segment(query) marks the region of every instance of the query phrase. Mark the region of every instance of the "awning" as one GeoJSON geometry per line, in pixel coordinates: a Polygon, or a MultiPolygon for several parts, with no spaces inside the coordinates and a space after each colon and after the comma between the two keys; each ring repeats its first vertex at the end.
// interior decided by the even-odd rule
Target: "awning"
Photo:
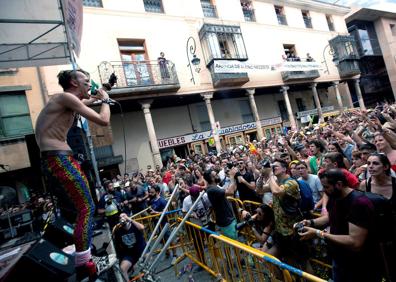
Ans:
{"type": "MultiPolygon", "coordinates": [[[[71,58],[69,49],[68,38],[74,38],[74,34],[71,32],[73,23],[75,31],[75,22],[69,22],[70,16],[73,17],[82,23],[82,16],[80,17],[79,10],[72,6],[81,4],[82,11],[82,0],[0,0],[0,68],[9,68],[35,66],[52,65],[69,64],[71,58]],[[66,28],[65,22],[65,18],[68,19],[68,28],[66,28]],[[72,9],[61,9],[67,5],[72,9]],[[66,11],[66,17],[64,17],[63,10],[66,11]],[[75,14],[70,15],[70,11],[75,14]]],[[[73,47],[80,46],[78,44],[73,47]]]]}

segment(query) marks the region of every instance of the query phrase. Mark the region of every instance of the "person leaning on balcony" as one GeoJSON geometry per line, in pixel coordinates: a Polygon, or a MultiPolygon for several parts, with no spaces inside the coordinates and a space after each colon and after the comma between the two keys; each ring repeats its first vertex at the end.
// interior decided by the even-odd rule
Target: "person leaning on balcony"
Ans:
{"type": "Polygon", "coordinates": [[[36,124],[36,140],[41,152],[43,173],[51,179],[60,184],[62,188],[60,192],[66,194],[69,199],[70,204],[74,203],[74,207],[77,212],[76,223],[73,236],[76,249],[75,258],[75,264],[77,268],[77,274],[78,278],[82,278],[88,275],[87,270],[87,264],[91,258],[90,246],[92,241],[92,234],[93,218],[95,211],[95,205],[90,190],[88,181],[77,160],[74,159],[72,151],[66,141],[67,134],[72,125],[77,123],[80,115],[93,122],[102,126],[106,126],[110,124],[110,120],[109,95],[102,89],[98,89],[98,94],[91,98],[89,93],[91,86],[89,74],[82,69],[61,71],[58,75],[58,82],[62,87],[64,92],[53,95],[49,101],[42,110],[39,115],[36,124]],[[102,100],[102,104],[99,113],[87,106],[97,100],[102,100]]]}
{"type": "Polygon", "coordinates": [[[157,61],[158,61],[161,77],[163,79],[169,79],[170,77],[168,69],[168,62],[166,58],[165,57],[164,52],[160,52],[160,57],[158,57],[157,61]]]}

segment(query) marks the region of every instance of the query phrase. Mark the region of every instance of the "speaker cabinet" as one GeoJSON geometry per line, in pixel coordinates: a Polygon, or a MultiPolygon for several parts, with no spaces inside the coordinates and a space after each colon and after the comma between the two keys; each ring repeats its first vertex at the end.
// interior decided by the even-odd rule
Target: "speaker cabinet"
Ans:
{"type": "Polygon", "coordinates": [[[5,281],[11,281],[13,282],[30,280],[43,282],[64,281],[70,282],[75,280],[75,272],[74,257],[65,253],[54,245],[42,239],[34,245],[33,245],[31,249],[25,253],[15,266],[5,281]]]}
{"type": "Polygon", "coordinates": [[[61,218],[58,218],[57,220],[52,223],[50,223],[47,227],[43,236],[43,238],[50,242],[57,247],[61,249],[65,247],[74,243],[73,236],[74,229],[73,225],[61,218]]]}

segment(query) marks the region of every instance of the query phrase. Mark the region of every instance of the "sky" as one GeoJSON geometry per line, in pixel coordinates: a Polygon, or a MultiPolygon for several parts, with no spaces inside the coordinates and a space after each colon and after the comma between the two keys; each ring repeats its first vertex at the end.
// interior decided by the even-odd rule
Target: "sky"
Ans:
{"type": "Polygon", "coordinates": [[[347,6],[354,6],[374,9],[387,11],[394,12],[396,13],[396,0],[337,0],[326,0],[326,2],[334,3],[347,6]]]}

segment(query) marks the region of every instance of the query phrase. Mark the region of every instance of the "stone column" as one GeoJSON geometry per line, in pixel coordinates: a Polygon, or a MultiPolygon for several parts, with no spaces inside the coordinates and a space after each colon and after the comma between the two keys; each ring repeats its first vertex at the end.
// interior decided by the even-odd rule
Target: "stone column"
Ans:
{"type": "Polygon", "coordinates": [[[316,107],[318,112],[319,122],[320,123],[324,122],[323,114],[321,106],[320,101],[317,90],[317,83],[312,83],[310,86],[310,87],[312,90],[313,95],[316,107]]]}
{"type": "Polygon", "coordinates": [[[282,86],[280,91],[283,93],[284,98],[288,113],[289,119],[291,125],[291,129],[293,130],[297,130],[297,125],[292,109],[288,94],[288,92],[287,92],[289,88],[288,86],[282,86]]]}
{"type": "Polygon", "coordinates": [[[261,123],[257,108],[254,97],[255,91],[255,89],[246,89],[246,93],[249,98],[250,106],[256,123],[257,135],[258,141],[261,141],[263,138],[264,137],[262,128],[261,127],[261,123]]]}
{"type": "Polygon", "coordinates": [[[151,114],[150,108],[153,101],[151,100],[141,101],[140,103],[142,106],[143,111],[147,128],[148,132],[149,139],[151,144],[152,156],[153,156],[154,164],[159,166],[162,167],[162,162],[158,144],[154,126],[151,114]]]}
{"type": "Polygon", "coordinates": [[[212,97],[213,99],[213,92],[209,92],[211,93],[207,93],[201,94],[205,102],[207,109],[212,132],[215,143],[217,153],[220,154],[222,149],[220,140],[219,136],[218,131],[216,128],[216,123],[212,107],[211,102],[212,97]]]}
{"type": "Polygon", "coordinates": [[[364,100],[362,96],[360,85],[359,82],[360,84],[360,79],[356,78],[358,79],[353,79],[354,83],[355,91],[357,95],[359,103],[359,105],[361,110],[366,110],[365,103],[364,105],[364,100]]]}
{"type": "Polygon", "coordinates": [[[342,99],[340,94],[339,89],[338,87],[339,83],[340,82],[336,81],[332,83],[335,91],[338,104],[340,112],[342,113],[344,110],[342,99]]]}

